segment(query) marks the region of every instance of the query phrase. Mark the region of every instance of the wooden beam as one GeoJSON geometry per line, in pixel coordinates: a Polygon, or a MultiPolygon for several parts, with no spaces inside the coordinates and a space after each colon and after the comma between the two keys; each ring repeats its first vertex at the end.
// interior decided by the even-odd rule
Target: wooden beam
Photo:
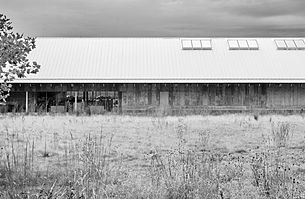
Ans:
{"type": "Polygon", "coordinates": [[[28,113],[29,109],[29,100],[28,91],[26,91],[26,94],[25,99],[26,97],[25,101],[25,105],[26,113],[28,113]]]}

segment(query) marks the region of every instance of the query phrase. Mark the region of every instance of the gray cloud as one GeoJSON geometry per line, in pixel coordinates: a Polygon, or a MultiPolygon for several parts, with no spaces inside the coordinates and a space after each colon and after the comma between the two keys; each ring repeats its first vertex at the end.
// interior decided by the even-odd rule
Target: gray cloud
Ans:
{"type": "Polygon", "coordinates": [[[305,36],[305,32],[303,28],[305,25],[305,0],[299,0],[187,0],[75,0],[0,0],[0,13],[6,14],[13,22],[16,31],[35,36],[295,36],[305,36]]]}
{"type": "Polygon", "coordinates": [[[304,8],[305,8],[305,0],[225,0],[227,1],[221,0],[217,0],[220,8],[227,12],[231,14],[239,15],[243,16],[262,17],[283,16],[288,15],[298,15],[305,16],[304,8]]]}

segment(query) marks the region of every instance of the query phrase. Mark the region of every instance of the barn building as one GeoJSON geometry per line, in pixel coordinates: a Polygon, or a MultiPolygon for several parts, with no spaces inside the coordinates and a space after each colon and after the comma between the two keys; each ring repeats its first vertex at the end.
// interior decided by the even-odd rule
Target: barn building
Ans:
{"type": "Polygon", "coordinates": [[[3,111],[44,112],[76,112],[88,111],[92,113],[114,112],[118,113],[141,112],[154,112],[159,111],[169,113],[200,113],[204,111],[223,110],[237,111],[268,110],[302,110],[305,106],[305,45],[304,38],[37,38],[37,47],[29,54],[29,59],[37,61],[41,66],[39,74],[32,74],[22,79],[16,79],[13,83],[13,89],[3,111]]]}

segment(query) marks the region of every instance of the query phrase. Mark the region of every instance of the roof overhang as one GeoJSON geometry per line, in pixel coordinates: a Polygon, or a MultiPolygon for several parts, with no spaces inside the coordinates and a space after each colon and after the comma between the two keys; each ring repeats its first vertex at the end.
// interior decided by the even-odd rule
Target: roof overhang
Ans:
{"type": "Polygon", "coordinates": [[[110,79],[68,79],[62,78],[64,79],[17,79],[10,83],[67,83],[174,83],[229,83],[305,83],[305,78],[263,78],[221,78],[191,78],[193,79],[184,78],[161,79],[147,78],[122,79],[108,78],[110,79]]]}

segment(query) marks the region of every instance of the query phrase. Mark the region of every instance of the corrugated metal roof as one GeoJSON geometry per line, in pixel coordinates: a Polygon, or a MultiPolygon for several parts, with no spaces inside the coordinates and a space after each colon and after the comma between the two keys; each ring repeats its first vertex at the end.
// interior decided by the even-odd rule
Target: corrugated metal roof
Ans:
{"type": "MultiPolygon", "coordinates": [[[[37,38],[37,48],[31,52],[29,58],[36,61],[41,65],[41,69],[39,73],[34,75],[28,75],[28,78],[15,80],[16,82],[41,83],[99,83],[108,82],[127,83],[150,82],[161,83],[159,82],[169,83],[192,82],[199,83],[250,82],[305,82],[305,50],[278,50],[273,38],[245,38],[248,39],[256,39],[259,46],[259,50],[229,50],[228,45],[227,38],[212,38],[212,50],[182,50],[181,41],[182,38],[37,38]]],[[[199,38],[202,39],[211,39],[209,38],[199,38]]]]}

